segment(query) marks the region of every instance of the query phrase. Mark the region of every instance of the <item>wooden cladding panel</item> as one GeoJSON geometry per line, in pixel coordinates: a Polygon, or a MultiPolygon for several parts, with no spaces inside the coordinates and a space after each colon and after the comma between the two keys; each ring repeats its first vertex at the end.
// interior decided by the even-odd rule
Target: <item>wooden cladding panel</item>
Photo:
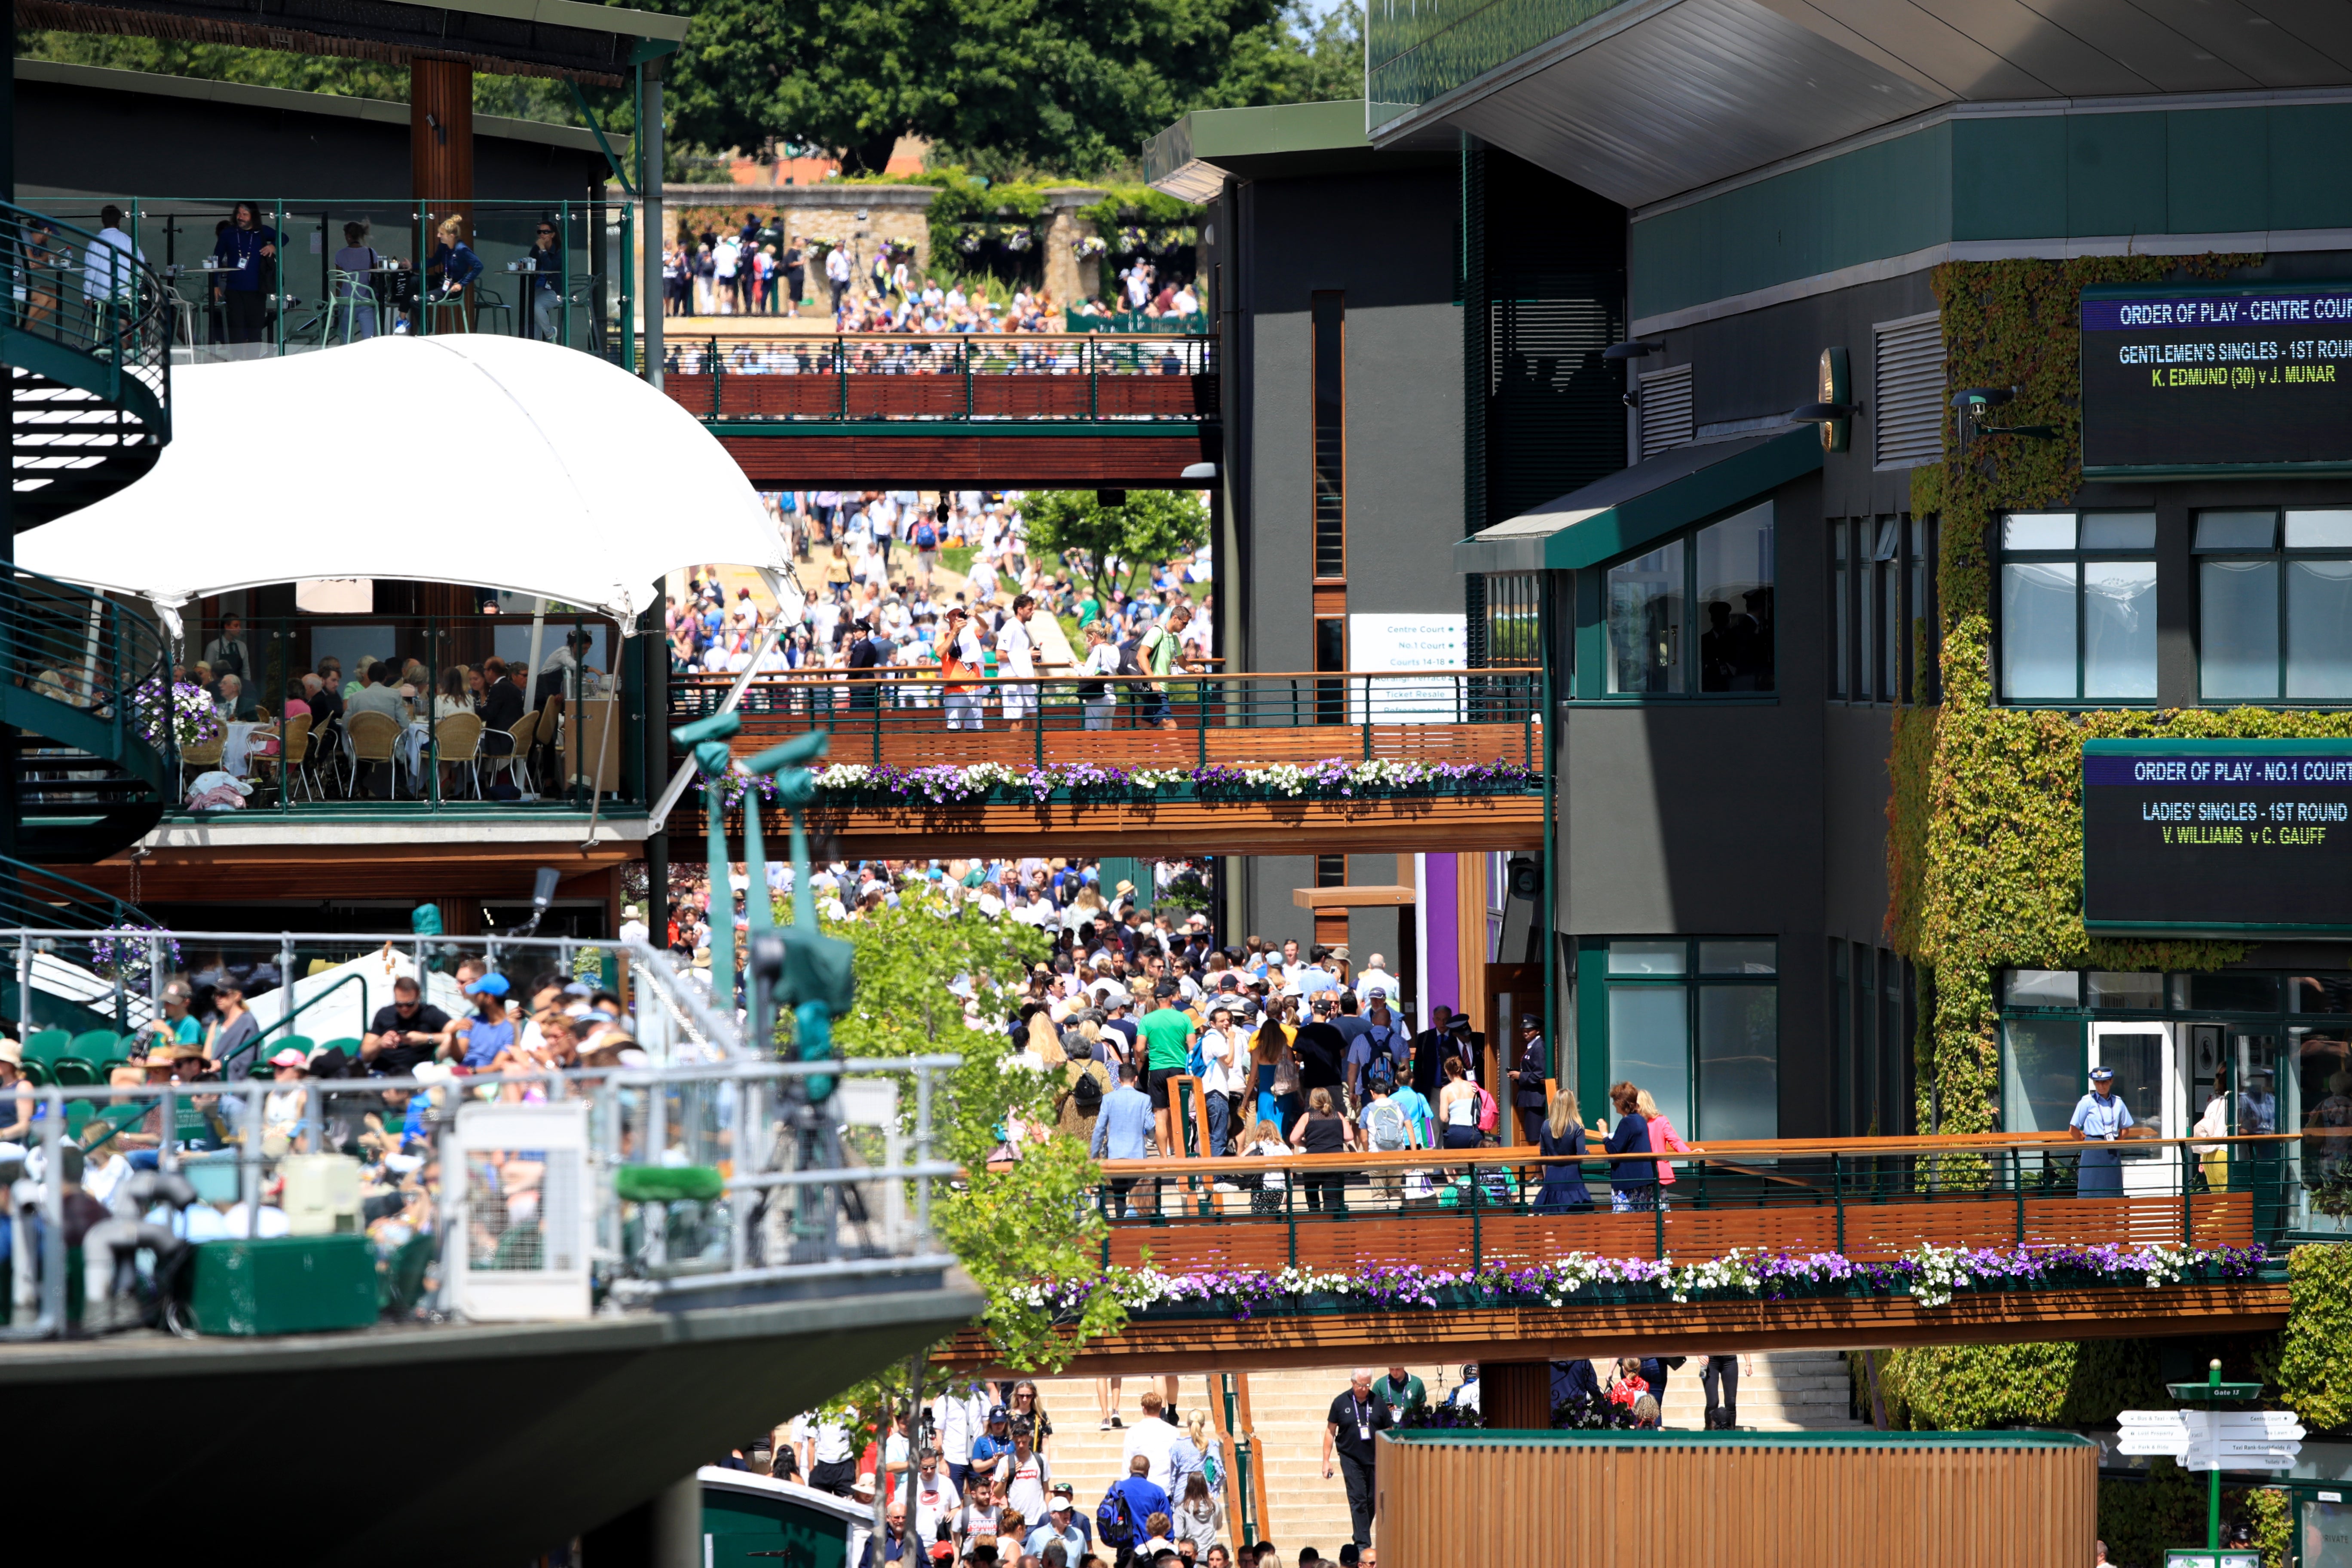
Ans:
{"type": "MultiPolygon", "coordinates": [[[[1039,735],[1005,730],[947,731],[936,709],[929,726],[887,718],[877,748],[872,730],[859,731],[861,713],[854,710],[835,714],[831,759],[842,763],[876,763],[904,768],[986,763],[1028,766],[1037,760],[1039,735]]],[[[1178,731],[1114,729],[1098,731],[1049,727],[1042,732],[1044,759],[1049,764],[1094,763],[1129,767],[1189,768],[1200,764],[1204,745],[1197,709],[1177,704],[1178,731]]],[[[1518,724],[1374,724],[1370,736],[1372,756],[1383,760],[1482,763],[1528,761],[1528,737],[1518,724]]],[[[1210,763],[1243,763],[1363,758],[1367,734],[1361,725],[1227,727],[1212,722],[1206,730],[1205,749],[1210,763]]],[[[786,713],[745,712],[734,746],[738,755],[751,755],[812,727],[806,718],[786,713]]]]}
{"type": "Polygon", "coordinates": [[[904,432],[850,435],[827,430],[821,423],[784,427],[754,436],[721,435],[722,444],[754,484],[767,489],[894,484],[936,488],[1077,488],[1174,489],[1182,487],[1184,468],[1217,458],[1215,434],[1181,426],[1165,435],[1010,435],[1001,426],[985,434],[938,434],[938,425],[910,423],[904,432]]]}
{"type": "Polygon", "coordinates": [[[2094,1446],[1981,1447],[1906,1442],[1867,1446],[1772,1447],[1707,1438],[1628,1441],[1605,1445],[1381,1442],[1376,1483],[1377,1538],[1389,1568],[1521,1568],[1537,1563],[1571,1568],[1873,1568],[1897,1563],[1922,1568],[2072,1568],[2089,1560],[2096,1525],[2097,1449],[2094,1446]]]}
{"type": "Polygon", "coordinates": [[[1214,418],[1218,405],[1215,376],[1103,376],[1091,390],[1085,376],[974,375],[968,385],[960,374],[906,375],[818,373],[801,374],[666,374],[663,388],[675,402],[698,416],[869,420],[897,418],[1161,418],[1189,420],[1214,418]]]}
{"type": "MultiPolygon", "coordinates": [[[[2168,1287],[1961,1292],[1948,1305],[1931,1308],[1906,1296],[1798,1298],[1785,1300],[1579,1301],[1562,1307],[1422,1308],[1293,1315],[1262,1310],[1244,1321],[1218,1315],[1133,1321],[1121,1333],[1087,1342],[1064,1369],[1068,1376],[1130,1374],[1138,1371],[1235,1372],[1423,1361],[1485,1362],[1910,1345],[1993,1343],[2270,1331],[2284,1326],[2290,1304],[2286,1282],[2249,1280],[2168,1287]]],[[[975,1369],[992,1366],[985,1334],[968,1329],[934,1354],[940,1362],[975,1369]]]]}
{"type": "MultiPolygon", "coordinates": [[[[1349,801],[1154,802],[916,807],[822,807],[808,814],[824,858],[962,858],[983,848],[992,856],[1093,854],[1296,854],[1314,852],[1394,853],[1527,849],[1541,844],[1543,822],[1540,796],[1477,796],[1428,799],[1349,801]]],[[[690,859],[703,855],[705,820],[700,807],[682,805],[668,820],[674,851],[690,859]]],[[[762,815],[763,831],[773,840],[790,826],[782,813],[771,808],[762,815]]]]}
{"type": "MultiPolygon", "coordinates": [[[[1335,1220],[1307,1208],[1305,1193],[1294,1194],[1295,1227],[1277,1218],[1247,1216],[1245,1194],[1218,1195],[1227,1218],[1116,1224],[1111,1237],[1113,1261],[1133,1265],[1147,1247],[1159,1267],[1174,1269],[1230,1266],[1279,1268],[1293,1259],[1305,1268],[1345,1271],[1406,1260],[1431,1268],[1468,1269],[1479,1263],[1531,1264],[1581,1252],[1612,1258],[1671,1257],[1685,1262],[1724,1257],[1734,1250],[1839,1251],[1857,1260],[1888,1262],[1913,1252],[1925,1241],[1944,1247],[2011,1248],[2019,1243],[2020,1208],[2012,1198],[1844,1205],[1843,1238],[1836,1207],[1727,1208],[1538,1215],[1452,1210],[1401,1213],[1381,1188],[1357,1184],[1347,1189],[1350,1217],[1335,1220]]],[[[2029,1247],[2180,1244],[2183,1220],[2178,1198],[2030,1199],[2023,1206],[2023,1237],[2029,1247]]],[[[2191,1198],[2195,1244],[2205,1247],[2250,1246],[2254,1233],[2251,1194],[2221,1194],[2191,1198]]],[[[1171,1214],[1181,1200],[1172,1189],[1166,1196],[1171,1214]]]]}

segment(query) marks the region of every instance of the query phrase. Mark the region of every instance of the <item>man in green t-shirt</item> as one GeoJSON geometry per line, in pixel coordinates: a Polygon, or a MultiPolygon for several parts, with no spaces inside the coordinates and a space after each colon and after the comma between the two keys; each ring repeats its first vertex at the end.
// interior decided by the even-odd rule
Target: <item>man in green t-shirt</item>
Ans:
{"type": "Polygon", "coordinates": [[[1406,1414],[1427,1407],[1427,1393],[1424,1381],[1402,1366],[1391,1366],[1384,1376],[1374,1381],[1372,1397],[1390,1410],[1392,1423],[1401,1423],[1406,1414]]]}
{"type": "Polygon", "coordinates": [[[1173,1005],[1179,991],[1173,982],[1162,980],[1155,989],[1155,1009],[1141,1018],[1138,1026],[1145,1053],[1149,1090],[1154,1112],[1159,1151],[1161,1158],[1177,1157],[1181,1145],[1171,1139],[1172,1122],[1168,1081],[1187,1072],[1192,1041],[1199,1029],[1192,1018],[1173,1005]]]}

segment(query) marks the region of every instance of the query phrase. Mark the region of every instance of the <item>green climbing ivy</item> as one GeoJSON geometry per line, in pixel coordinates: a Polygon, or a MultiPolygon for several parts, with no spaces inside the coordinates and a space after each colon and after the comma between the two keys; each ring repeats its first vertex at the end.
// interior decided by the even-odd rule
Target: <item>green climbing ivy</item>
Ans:
{"type": "Polygon", "coordinates": [[[2295,1247],[2289,1259],[2291,1303],[2289,1322],[2278,1341],[2274,1358],[2266,1358],[2261,1371],[2284,1405],[2296,1411],[2305,1427],[2315,1432],[2352,1427],[2352,1246],[2315,1245],[2295,1247]]]}
{"type": "MultiPolygon", "coordinates": [[[[2184,1470],[2168,1458],[2156,1458],[2144,1479],[2102,1479],[2097,1489],[2098,1538],[2106,1543],[2108,1562],[2133,1564],[2162,1563],[2167,1548],[2204,1543],[2208,1526],[2208,1481],[2202,1474],[2184,1470]]],[[[2221,1499],[2224,1531],[2242,1523],[2249,1526],[2264,1568],[2286,1568],[2292,1527],[2292,1505],[2284,1490],[2225,1489],[2221,1499]]]]}
{"type": "Polygon", "coordinates": [[[1990,434],[1961,452],[1948,412],[1944,462],[1914,471],[1914,513],[1940,516],[1941,704],[1899,713],[1893,733],[1887,845],[1890,942],[1919,966],[1933,993],[1916,1043],[1920,1122],[1952,1133],[1991,1131],[1999,1116],[1995,975],[2003,966],[2204,970],[2241,958],[2244,944],[2208,942],[2127,942],[2089,939],[2080,913],[2079,750],[2088,737],[2198,736],[2247,738],[2352,734],[2352,715],[2253,710],[2073,712],[2000,708],[1993,700],[1988,544],[1993,521],[2004,510],[2069,504],[2080,485],[2078,297],[2085,285],[2219,277],[2259,257],[2212,255],[2192,258],[2108,257],[1947,263],[1934,271],[1950,386],[2016,386],[2008,423],[2054,426],[2057,440],[1990,434]]]}

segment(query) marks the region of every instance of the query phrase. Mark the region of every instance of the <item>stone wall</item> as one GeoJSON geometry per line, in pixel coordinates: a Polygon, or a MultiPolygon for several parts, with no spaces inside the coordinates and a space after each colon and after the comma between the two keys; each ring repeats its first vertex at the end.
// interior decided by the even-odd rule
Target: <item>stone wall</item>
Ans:
{"type": "Polygon", "coordinates": [[[1046,190],[1043,241],[1044,254],[1043,286],[1057,305],[1066,308],[1096,293],[1099,284],[1099,268],[1095,258],[1079,259],[1072,248],[1076,240],[1096,235],[1096,225],[1078,216],[1078,209],[1104,199],[1105,191],[1084,187],[1056,187],[1046,190]]]}

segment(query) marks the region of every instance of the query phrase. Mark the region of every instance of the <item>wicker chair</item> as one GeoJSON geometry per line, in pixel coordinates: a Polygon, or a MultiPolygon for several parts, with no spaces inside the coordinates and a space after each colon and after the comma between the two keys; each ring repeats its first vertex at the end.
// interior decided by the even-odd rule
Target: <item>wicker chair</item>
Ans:
{"type": "Polygon", "coordinates": [[[484,758],[493,773],[502,769],[509,772],[518,789],[528,789],[530,784],[529,752],[534,742],[539,715],[527,711],[505,731],[510,737],[511,750],[506,753],[489,753],[484,758]]]}
{"type": "Polygon", "coordinates": [[[479,716],[469,713],[457,713],[442,718],[435,727],[436,750],[439,763],[444,767],[463,770],[472,782],[474,795],[478,799],[481,794],[479,769],[479,744],[484,726],[479,716]]]}
{"type": "Polygon", "coordinates": [[[352,793],[356,795],[359,785],[358,771],[379,763],[392,768],[392,798],[398,798],[400,786],[397,757],[404,726],[391,715],[373,710],[362,710],[346,715],[346,729],[355,770],[352,793]]]}
{"type": "Polygon", "coordinates": [[[185,793],[185,785],[192,774],[219,769],[222,763],[226,736],[221,734],[209,741],[182,747],[179,755],[182,775],[183,798],[185,793]]]}

